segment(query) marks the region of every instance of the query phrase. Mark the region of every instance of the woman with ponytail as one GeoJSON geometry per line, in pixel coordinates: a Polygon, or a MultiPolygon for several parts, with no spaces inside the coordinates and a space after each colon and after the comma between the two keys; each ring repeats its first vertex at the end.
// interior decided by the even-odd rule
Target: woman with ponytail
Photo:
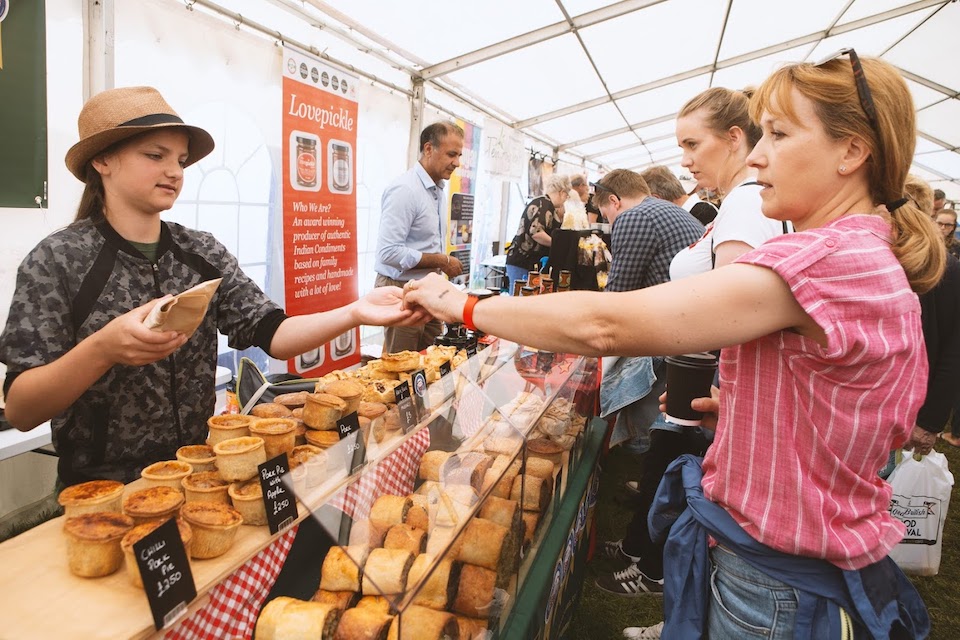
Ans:
{"type": "Polygon", "coordinates": [[[850,49],[821,64],[795,64],[780,69],[764,82],[751,101],[751,114],[763,133],[747,160],[760,182],[764,216],[793,224],[796,232],[775,237],[723,267],[658,286],[626,293],[573,293],[517,299],[498,297],[470,301],[437,276],[406,285],[405,305],[422,307],[444,321],[455,321],[538,348],[591,355],[669,355],[721,348],[719,391],[691,403],[694,409],[716,413],[716,439],[703,460],[683,455],[666,472],[650,514],[652,536],[669,536],[664,551],[665,638],[842,637],[926,637],[930,620],[916,590],[887,555],[904,535],[904,525],[888,512],[892,489],[876,475],[891,450],[905,444],[924,398],[928,371],[917,294],[934,287],[942,273],[946,251],[931,222],[902,192],[915,147],[915,111],[909,89],[896,69],[879,59],[860,60],[850,49]]]}

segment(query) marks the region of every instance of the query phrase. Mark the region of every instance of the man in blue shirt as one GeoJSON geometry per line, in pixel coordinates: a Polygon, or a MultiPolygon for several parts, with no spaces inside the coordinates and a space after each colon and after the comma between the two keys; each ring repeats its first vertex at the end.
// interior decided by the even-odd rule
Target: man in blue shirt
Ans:
{"type": "MultiPolygon", "coordinates": [[[[464,131],[453,122],[437,122],[426,127],[419,137],[420,158],[414,167],[394,180],[383,192],[375,269],[377,273],[375,286],[403,286],[407,281],[420,278],[431,272],[442,272],[452,278],[462,274],[462,265],[458,259],[445,253],[447,230],[444,183],[459,166],[464,143],[464,131]]],[[[389,353],[405,350],[421,350],[432,344],[442,329],[440,321],[432,321],[423,326],[385,328],[383,351],[389,353]]]]}

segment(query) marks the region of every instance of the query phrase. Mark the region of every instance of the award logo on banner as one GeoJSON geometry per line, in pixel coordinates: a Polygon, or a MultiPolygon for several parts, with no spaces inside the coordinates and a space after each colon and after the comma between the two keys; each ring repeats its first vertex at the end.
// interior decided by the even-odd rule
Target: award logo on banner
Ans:
{"type": "MultiPolygon", "coordinates": [[[[283,241],[285,307],[289,315],[302,315],[342,307],[358,298],[357,228],[355,183],[356,179],[357,101],[358,78],[321,60],[286,46],[283,51],[282,106],[282,157],[283,241]]],[[[308,377],[360,363],[359,329],[351,329],[325,345],[297,356],[288,363],[289,371],[308,377]]]]}

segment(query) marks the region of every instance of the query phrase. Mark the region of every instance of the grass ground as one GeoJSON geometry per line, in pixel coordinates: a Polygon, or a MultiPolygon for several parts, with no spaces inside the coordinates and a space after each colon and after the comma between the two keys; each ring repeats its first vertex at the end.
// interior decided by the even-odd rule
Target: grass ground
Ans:
{"type": "MultiPolygon", "coordinates": [[[[662,621],[662,599],[657,597],[624,598],[611,595],[596,588],[593,581],[600,571],[615,568],[604,560],[595,560],[589,565],[580,605],[572,623],[568,638],[579,639],[604,640],[622,638],[622,628],[629,626],[646,626],[662,621]]],[[[955,485],[945,527],[942,557],[939,575],[932,577],[914,577],[913,581],[928,607],[932,623],[931,640],[954,640],[960,636],[960,509],[959,488],[955,485]]],[[[603,462],[603,471],[595,519],[597,530],[597,541],[620,538],[631,516],[630,497],[623,484],[627,479],[633,479],[638,475],[637,458],[617,448],[611,451],[603,462]]],[[[939,441],[937,449],[947,456],[952,473],[960,473],[960,450],[939,441]]]]}

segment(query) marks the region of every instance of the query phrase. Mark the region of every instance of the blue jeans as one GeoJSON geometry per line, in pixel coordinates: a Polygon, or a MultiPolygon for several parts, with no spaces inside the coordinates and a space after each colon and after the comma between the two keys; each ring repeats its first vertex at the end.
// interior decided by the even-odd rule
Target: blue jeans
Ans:
{"type": "Polygon", "coordinates": [[[708,627],[710,640],[759,638],[774,640],[793,638],[798,597],[796,590],[756,569],[734,554],[718,546],[711,550],[712,569],[708,627]]]}
{"type": "Polygon", "coordinates": [[[529,270],[514,265],[506,264],[506,271],[509,281],[509,291],[511,296],[513,293],[514,282],[517,280],[526,280],[529,274],[529,270]]]}

